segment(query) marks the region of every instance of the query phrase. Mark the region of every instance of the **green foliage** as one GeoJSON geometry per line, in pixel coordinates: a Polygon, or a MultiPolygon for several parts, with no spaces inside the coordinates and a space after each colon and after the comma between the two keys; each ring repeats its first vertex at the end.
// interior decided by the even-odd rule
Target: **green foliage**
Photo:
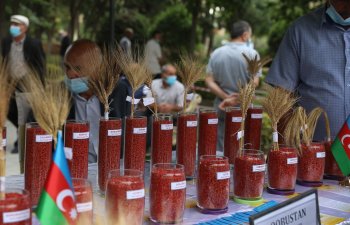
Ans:
{"type": "Polygon", "coordinates": [[[271,149],[272,143],[272,127],[270,119],[266,113],[264,111],[262,121],[261,138],[261,150],[265,152],[266,153],[271,149]]]}

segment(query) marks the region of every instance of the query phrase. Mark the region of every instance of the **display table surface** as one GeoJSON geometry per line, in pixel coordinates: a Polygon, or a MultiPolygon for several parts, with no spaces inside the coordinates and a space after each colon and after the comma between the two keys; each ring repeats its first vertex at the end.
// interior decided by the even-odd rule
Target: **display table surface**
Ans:
{"type": "MultiPolygon", "coordinates": [[[[350,224],[350,187],[340,187],[337,181],[324,180],[324,185],[318,188],[318,193],[322,224],[328,225],[335,224],[350,224]]],[[[215,219],[220,217],[227,216],[239,211],[247,211],[252,209],[253,207],[236,203],[232,200],[229,201],[228,210],[226,214],[215,215],[201,214],[196,207],[196,184],[195,180],[187,181],[186,194],[187,198],[183,224],[194,224],[215,219]]],[[[89,180],[91,181],[94,191],[94,214],[96,220],[101,221],[105,218],[104,215],[105,210],[104,203],[104,197],[99,192],[97,185],[97,164],[89,164],[89,180]]],[[[24,179],[22,175],[7,176],[6,183],[8,189],[15,188],[24,188],[24,179]]],[[[149,179],[150,171],[149,164],[147,161],[145,174],[146,192],[145,220],[144,224],[151,224],[148,219],[149,211],[149,201],[148,197],[149,189],[149,179]]],[[[264,190],[263,197],[265,201],[274,200],[278,202],[282,202],[294,196],[282,196],[269,194],[264,190]]],[[[304,192],[311,188],[296,185],[296,194],[304,192]]],[[[34,225],[38,223],[34,216],[33,221],[34,225]]],[[[231,192],[232,190],[232,184],[231,186],[231,192]]]]}

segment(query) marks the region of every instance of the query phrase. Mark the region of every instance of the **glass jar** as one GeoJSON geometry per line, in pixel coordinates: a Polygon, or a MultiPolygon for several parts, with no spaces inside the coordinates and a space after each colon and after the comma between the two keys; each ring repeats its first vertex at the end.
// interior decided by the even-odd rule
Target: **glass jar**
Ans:
{"type": "Polygon", "coordinates": [[[212,110],[200,109],[199,118],[199,127],[198,148],[198,157],[202,156],[203,155],[216,155],[217,132],[218,126],[218,116],[216,111],[212,110]]]}
{"type": "Polygon", "coordinates": [[[176,141],[177,149],[177,163],[184,166],[185,174],[187,178],[193,178],[195,175],[196,152],[197,136],[197,113],[179,113],[177,120],[177,143],[176,141]]]}
{"type": "Polygon", "coordinates": [[[183,215],[185,207],[186,197],[186,180],[184,172],[184,166],[177,164],[153,164],[151,173],[150,190],[150,218],[152,222],[159,223],[180,223],[183,219],[183,215]]]}
{"type": "Polygon", "coordinates": [[[151,160],[153,166],[153,164],[162,163],[171,163],[172,157],[172,148],[173,126],[173,120],[172,115],[168,114],[158,114],[157,116],[153,116],[152,127],[152,153],[151,160]]]}
{"type": "Polygon", "coordinates": [[[68,164],[72,177],[79,178],[88,178],[88,165],[89,143],[89,124],[87,121],[69,120],[65,122],[64,140],[65,152],[68,164]]]}
{"type": "Polygon", "coordinates": [[[124,169],[135,169],[144,172],[145,168],[146,145],[147,125],[147,117],[125,117],[125,139],[124,146],[125,144],[124,151],[124,169]]]}
{"type": "Polygon", "coordinates": [[[263,113],[262,115],[263,110],[261,106],[253,106],[248,108],[245,123],[244,142],[246,147],[253,149],[260,149],[261,130],[262,126],[262,121],[263,113]]]}
{"type": "Polygon", "coordinates": [[[47,175],[51,164],[52,158],[52,149],[53,145],[52,140],[52,135],[47,134],[37,123],[26,123],[25,146],[25,171],[24,175],[25,185],[25,189],[29,191],[30,195],[30,199],[33,206],[37,205],[41,192],[41,191],[44,186],[47,175]]]}
{"type": "Polygon", "coordinates": [[[92,189],[91,184],[87,179],[79,178],[72,178],[72,181],[75,197],[76,206],[78,214],[78,220],[77,224],[92,225],[93,223],[93,193],[92,189]]]}
{"type": "Polygon", "coordinates": [[[326,154],[325,163],[324,177],[325,179],[338,180],[340,181],[344,179],[345,178],[340,169],[335,159],[331,150],[332,141],[325,141],[324,144],[326,154]]]}
{"type": "Polygon", "coordinates": [[[223,213],[227,212],[228,207],[227,207],[229,198],[230,178],[230,166],[227,157],[223,156],[208,155],[204,155],[200,157],[198,169],[197,188],[197,205],[203,213],[207,213],[214,214],[223,213]]]}
{"type": "Polygon", "coordinates": [[[239,140],[237,137],[237,135],[240,130],[241,125],[242,121],[242,116],[241,109],[238,107],[227,107],[225,111],[225,125],[224,146],[224,154],[227,158],[228,156],[229,162],[230,164],[234,164],[235,158],[237,154],[237,152],[239,148],[239,140]]]}
{"type": "Polygon", "coordinates": [[[30,199],[30,193],[26,190],[18,189],[5,190],[5,198],[0,200],[0,225],[5,225],[9,224],[14,225],[32,225],[32,218],[31,214],[32,214],[31,210],[32,206],[30,199]]]}
{"type": "Polygon", "coordinates": [[[100,190],[103,194],[105,190],[108,174],[111,170],[120,169],[120,159],[121,147],[122,127],[122,123],[121,119],[117,118],[110,118],[107,120],[101,117],[100,121],[99,132],[99,138],[98,161],[98,182],[100,190]]]}
{"type": "Polygon", "coordinates": [[[106,194],[106,203],[107,220],[109,225],[119,224],[138,225],[143,223],[144,210],[145,200],[145,195],[143,173],[138,170],[125,169],[111,170],[107,181],[106,194]]]}

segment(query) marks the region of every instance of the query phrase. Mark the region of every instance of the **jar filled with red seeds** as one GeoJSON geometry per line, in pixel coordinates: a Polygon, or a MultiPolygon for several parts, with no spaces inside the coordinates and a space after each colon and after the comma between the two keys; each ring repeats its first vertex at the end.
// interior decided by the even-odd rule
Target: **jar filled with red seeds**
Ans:
{"type": "Polygon", "coordinates": [[[227,109],[226,107],[225,118],[225,124],[224,145],[224,154],[229,160],[229,164],[233,164],[239,148],[239,140],[237,135],[240,130],[240,128],[242,121],[242,116],[241,109],[238,107],[228,107],[227,109]]]}
{"type": "Polygon", "coordinates": [[[265,162],[264,153],[259,150],[249,150],[247,149],[237,154],[234,165],[234,195],[235,199],[241,199],[251,201],[257,200],[261,199],[263,191],[266,166],[265,162]]]}
{"type": "Polygon", "coordinates": [[[70,171],[72,177],[79,178],[88,178],[88,164],[89,142],[89,123],[86,121],[68,120],[65,125],[64,136],[65,153],[70,171]]]}
{"type": "Polygon", "coordinates": [[[177,149],[177,163],[184,166],[185,174],[187,178],[193,178],[195,175],[196,153],[197,135],[197,113],[179,113],[177,120],[177,143],[176,141],[177,149]]]}
{"type": "Polygon", "coordinates": [[[223,213],[227,212],[228,207],[227,207],[229,198],[230,178],[230,166],[227,157],[223,156],[208,155],[204,155],[200,157],[198,169],[197,188],[197,205],[201,210],[202,213],[216,214],[223,213]]]}
{"type": "Polygon", "coordinates": [[[199,115],[199,127],[198,148],[198,157],[202,156],[203,155],[216,155],[217,132],[218,126],[218,116],[216,111],[214,110],[201,109],[199,115]]]}
{"type": "Polygon", "coordinates": [[[135,225],[139,225],[143,223],[144,210],[145,200],[145,195],[143,173],[138,170],[124,169],[126,170],[114,170],[110,171],[106,189],[106,208],[107,216],[106,220],[108,225],[122,224],[135,225]]]}
{"type": "Polygon", "coordinates": [[[30,199],[33,206],[37,205],[41,192],[41,191],[44,186],[45,182],[50,166],[52,158],[52,149],[53,145],[52,139],[52,135],[50,135],[39,126],[38,123],[26,123],[25,148],[25,169],[24,173],[25,183],[25,189],[29,191],[30,195],[30,199]]]}
{"type": "Polygon", "coordinates": [[[124,146],[125,144],[124,151],[124,169],[135,169],[144,172],[145,168],[146,145],[147,125],[147,117],[125,117],[125,139],[124,146]]]}
{"type": "Polygon", "coordinates": [[[168,114],[158,114],[157,116],[153,115],[152,128],[152,155],[151,157],[152,165],[158,163],[171,163],[172,157],[172,147],[173,125],[173,120],[172,115],[168,114]]]}
{"type": "Polygon", "coordinates": [[[6,136],[7,138],[7,128],[5,127],[3,127],[2,134],[2,146],[5,151],[6,151],[7,141],[6,136]]]}
{"type": "Polygon", "coordinates": [[[262,115],[263,110],[261,106],[253,106],[248,108],[245,123],[245,130],[244,135],[245,145],[247,148],[256,149],[260,149],[261,130],[262,126],[262,121],[263,113],[262,115]]]}
{"type": "Polygon", "coordinates": [[[105,191],[108,174],[111,170],[120,169],[120,158],[122,138],[122,120],[118,118],[110,118],[107,120],[102,118],[100,119],[99,136],[98,163],[98,182],[101,193],[105,191]]]}
{"type": "Polygon", "coordinates": [[[304,186],[308,186],[317,187],[323,185],[323,177],[325,165],[325,160],[326,154],[325,149],[323,143],[318,143],[314,142],[307,146],[304,143],[301,148],[302,148],[299,158],[298,162],[298,166],[297,183],[304,186]]]}
{"type": "Polygon", "coordinates": [[[271,150],[268,154],[268,159],[267,163],[268,169],[268,192],[275,194],[284,195],[289,195],[294,193],[295,183],[296,183],[298,158],[297,151],[295,148],[284,146],[280,146],[278,150],[271,150]]]}
{"type": "Polygon", "coordinates": [[[14,225],[32,225],[32,218],[31,214],[32,214],[31,210],[32,206],[30,199],[30,195],[27,190],[17,189],[12,189],[10,190],[6,190],[4,199],[0,199],[0,225],[5,225],[9,224],[14,225]]]}
{"type": "Polygon", "coordinates": [[[325,163],[324,178],[327,179],[338,180],[342,180],[345,178],[340,169],[335,159],[331,150],[332,141],[328,140],[330,141],[325,141],[324,144],[326,154],[325,163]]]}
{"type": "Polygon", "coordinates": [[[72,178],[72,182],[74,191],[76,206],[78,214],[78,224],[90,225],[93,224],[93,194],[91,184],[87,179],[79,178],[72,178]]]}
{"type": "Polygon", "coordinates": [[[186,199],[186,180],[184,172],[184,166],[177,164],[154,164],[151,171],[150,192],[150,218],[152,222],[159,223],[178,223],[182,222],[186,199]]]}

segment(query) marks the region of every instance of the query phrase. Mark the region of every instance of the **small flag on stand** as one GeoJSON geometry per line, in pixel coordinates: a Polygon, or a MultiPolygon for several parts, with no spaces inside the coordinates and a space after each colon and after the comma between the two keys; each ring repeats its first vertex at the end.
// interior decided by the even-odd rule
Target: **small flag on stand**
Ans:
{"type": "Polygon", "coordinates": [[[42,225],[72,225],[76,224],[77,218],[77,213],[71,177],[70,178],[70,174],[64,152],[62,136],[62,132],[60,130],[57,136],[57,144],[56,148],[47,178],[43,189],[41,195],[36,211],[36,215],[42,225]]]}
{"type": "Polygon", "coordinates": [[[349,176],[350,174],[350,116],[349,116],[332,144],[331,149],[331,150],[336,161],[338,165],[344,176],[349,176]]]}

